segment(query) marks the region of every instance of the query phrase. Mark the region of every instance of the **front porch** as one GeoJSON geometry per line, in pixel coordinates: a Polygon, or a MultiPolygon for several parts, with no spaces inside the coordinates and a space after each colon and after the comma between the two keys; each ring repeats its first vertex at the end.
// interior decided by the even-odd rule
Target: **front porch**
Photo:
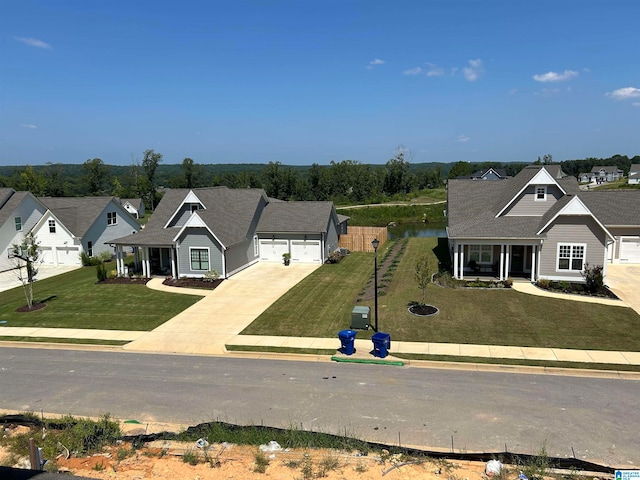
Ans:
{"type": "Polygon", "coordinates": [[[484,278],[501,281],[511,278],[527,279],[532,282],[537,280],[539,269],[539,260],[541,244],[539,240],[529,243],[496,243],[489,241],[466,240],[468,241],[452,240],[451,244],[453,265],[453,277],[457,279],[474,278],[484,278]]]}
{"type": "Polygon", "coordinates": [[[175,248],[163,246],[151,247],[141,246],[133,247],[133,251],[134,261],[133,268],[125,264],[125,258],[127,254],[123,245],[116,245],[116,270],[118,276],[129,276],[133,272],[139,273],[146,278],[150,278],[155,275],[170,276],[177,279],[176,257],[175,248]]]}

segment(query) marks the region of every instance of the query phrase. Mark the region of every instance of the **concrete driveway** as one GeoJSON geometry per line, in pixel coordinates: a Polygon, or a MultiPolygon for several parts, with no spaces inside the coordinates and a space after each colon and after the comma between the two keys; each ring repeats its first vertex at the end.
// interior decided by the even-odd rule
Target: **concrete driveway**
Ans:
{"type": "MultiPolygon", "coordinates": [[[[280,263],[259,262],[226,280],[201,300],[162,325],[123,347],[127,350],[157,352],[195,354],[221,354],[225,352],[225,343],[237,335],[256,318],[286,292],[319,267],[319,264],[293,264],[286,266],[280,263]]],[[[161,286],[162,280],[154,279],[148,285],[152,288],[161,286]]]]}
{"type": "Polygon", "coordinates": [[[621,300],[635,310],[640,315],[640,264],[607,264],[606,284],[621,300]]]}
{"type": "MultiPolygon", "coordinates": [[[[80,268],[80,266],[58,266],[40,265],[36,281],[58,275],[80,268]]],[[[1,292],[22,286],[21,282],[17,278],[15,270],[10,270],[8,271],[0,272],[0,292],[1,292]]]]}

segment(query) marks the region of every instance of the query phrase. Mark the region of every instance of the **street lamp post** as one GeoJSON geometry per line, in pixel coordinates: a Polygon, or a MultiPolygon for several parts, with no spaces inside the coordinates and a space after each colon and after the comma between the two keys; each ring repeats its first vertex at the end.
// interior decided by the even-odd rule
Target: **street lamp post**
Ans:
{"type": "Polygon", "coordinates": [[[375,332],[378,332],[378,294],[377,271],[377,249],[379,245],[380,241],[376,238],[371,242],[374,250],[374,304],[375,324],[374,328],[375,332]]]}

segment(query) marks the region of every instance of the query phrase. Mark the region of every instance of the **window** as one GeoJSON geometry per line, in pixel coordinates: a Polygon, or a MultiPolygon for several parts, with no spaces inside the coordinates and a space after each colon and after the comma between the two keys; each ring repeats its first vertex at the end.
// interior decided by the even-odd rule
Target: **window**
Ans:
{"type": "Polygon", "coordinates": [[[50,220],[48,221],[49,231],[51,233],[56,233],[56,227],[55,220],[50,220]]]}
{"type": "Polygon", "coordinates": [[[578,271],[582,271],[585,261],[586,245],[582,244],[558,244],[558,270],[578,271]]]}
{"type": "Polygon", "coordinates": [[[21,217],[15,217],[14,222],[15,220],[15,230],[18,231],[22,231],[22,221],[21,217]]]}
{"type": "Polygon", "coordinates": [[[190,252],[191,270],[194,271],[198,270],[205,271],[209,271],[209,249],[191,248],[190,252]]]}
{"type": "Polygon", "coordinates": [[[256,257],[259,255],[259,245],[258,236],[254,236],[253,238],[254,254],[256,257]]]}
{"type": "Polygon", "coordinates": [[[535,196],[535,201],[546,201],[547,191],[547,186],[538,186],[536,187],[535,196]]]}
{"type": "Polygon", "coordinates": [[[492,264],[492,256],[493,250],[492,245],[469,245],[469,261],[474,261],[477,263],[483,263],[492,264]]]}
{"type": "Polygon", "coordinates": [[[199,209],[197,204],[191,204],[191,213],[193,213],[197,211],[199,209]]]}
{"type": "Polygon", "coordinates": [[[117,223],[117,219],[116,212],[108,212],[107,215],[107,225],[114,225],[117,223]]]}
{"type": "Polygon", "coordinates": [[[87,253],[89,257],[92,257],[93,255],[93,246],[92,241],[88,241],[87,246],[87,253]]]}

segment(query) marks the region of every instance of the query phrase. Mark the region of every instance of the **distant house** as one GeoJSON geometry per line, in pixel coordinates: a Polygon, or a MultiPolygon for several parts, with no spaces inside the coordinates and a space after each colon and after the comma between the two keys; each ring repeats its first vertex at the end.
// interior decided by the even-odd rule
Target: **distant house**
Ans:
{"type": "Polygon", "coordinates": [[[145,228],[138,233],[119,238],[112,242],[118,249],[118,274],[124,274],[123,249],[131,245],[137,253],[137,261],[144,276],[155,274],[170,275],[175,278],[185,277],[202,277],[213,269],[224,279],[258,262],[283,262],[283,254],[290,254],[292,263],[324,263],[331,252],[337,251],[341,225],[348,217],[339,218],[332,202],[286,202],[269,198],[262,189],[232,189],[225,187],[210,187],[189,189],[167,189],[145,228]]]}
{"type": "Polygon", "coordinates": [[[640,184],[640,164],[632,164],[630,167],[628,178],[628,184],[640,184]]]}
{"type": "Polygon", "coordinates": [[[523,276],[533,281],[540,279],[581,282],[586,264],[604,266],[605,276],[607,262],[640,263],[640,191],[622,191],[581,192],[575,177],[558,178],[547,166],[533,165],[525,168],[515,177],[498,182],[482,182],[458,179],[448,181],[448,202],[447,229],[455,279],[486,272],[502,280],[514,276],[523,276]]]}
{"type": "Polygon", "coordinates": [[[462,179],[485,180],[501,180],[507,178],[506,170],[502,168],[487,168],[489,169],[479,170],[467,176],[459,176],[455,178],[462,179]]]}
{"type": "Polygon", "coordinates": [[[80,253],[85,253],[89,256],[96,256],[104,252],[115,253],[114,247],[109,245],[112,240],[140,230],[140,223],[128,213],[115,197],[40,197],[39,199],[47,208],[32,230],[39,242],[44,265],[81,265],[80,253]]]}
{"type": "Polygon", "coordinates": [[[612,182],[618,180],[623,177],[623,171],[616,166],[594,166],[591,171],[592,177],[591,181],[597,183],[612,182]],[[595,178],[595,180],[592,179],[595,178]]]}
{"type": "Polygon", "coordinates": [[[582,173],[578,175],[578,181],[581,183],[595,183],[596,179],[596,175],[592,173],[588,172],[590,173],[582,173]]]}
{"type": "Polygon", "coordinates": [[[131,199],[119,199],[124,208],[135,218],[139,219],[145,217],[145,209],[144,204],[141,198],[133,198],[131,199]]]}
{"type": "Polygon", "coordinates": [[[9,252],[12,248],[13,244],[20,244],[25,236],[34,226],[46,211],[46,207],[34,196],[30,192],[22,191],[16,191],[11,188],[0,188],[0,271],[10,270],[16,266],[9,257],[9,252]]]}

